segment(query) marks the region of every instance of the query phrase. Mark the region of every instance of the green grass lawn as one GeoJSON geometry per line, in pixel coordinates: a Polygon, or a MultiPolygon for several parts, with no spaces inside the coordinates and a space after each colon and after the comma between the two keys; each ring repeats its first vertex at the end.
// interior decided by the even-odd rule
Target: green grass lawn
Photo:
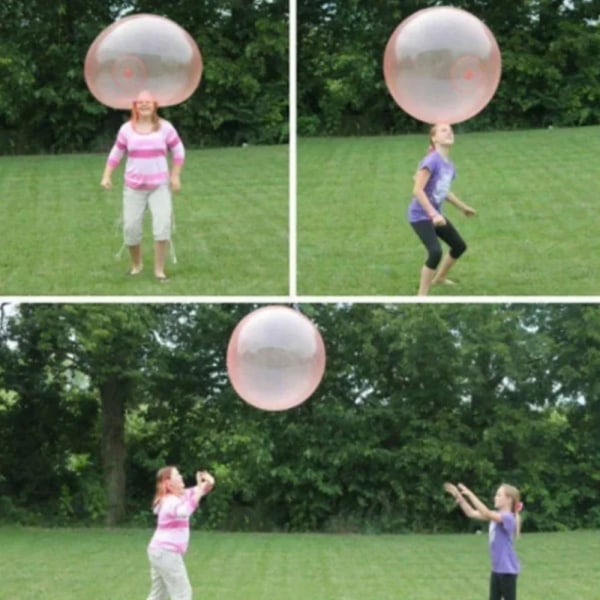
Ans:
{"type": "MultiPolygon", "coordinates": [[[[468,219],[449,205],[444,210],[466,240],[469,249],[450,275],[459,285],[433,288],[432,296],[600,296],[600,279],[595,276],[595,257],[600,249],[598,198],[598,166],[596,157],[600,154],[600,127],[585,128],[458,134],[451,155],[458,173],[452,191],[478,211],[478,216],[468,219]]],[[[390,137],[303,139],[298,141],[298,257],[297,270],[298,294],[313,296],[411,296],[416,293],[420,269],[426,252],[407,222],[406,212],[412,193],[412,177],[427,148],[427,134],[390,137]]]]}
{"type": "MultiPolygon", "coordinates": [[[[485,535],[369,535],[233,534],[193,532],[186,560],[195,598],[227,600],[461,600],[481,600],[487,597],[489,569],[485,535]]],[[[92,600],[145,598],[149,588],[149,575],[145,548],[152,532],[136,530],[49,530],[2,528],[0,532],[0,597],[24,600],[92,600]]],[[[600,531],[545,534],[524,534],[518,542],[518,552],[524,569],[518,583],[519,597],[528,600],[597,600],[600,596],[600,572],[596,566],[600,553],[600,531]]]]}
{"type": "Polygon", "coordinates": [[[167,273],[172,277],[168,283],[160,284],[153,279],[150,215],[146,216],[144,231],[145,271],[139,278],[124,277],[128,267],[127,251],[118,261],[115,257],[122,243],[122,235],[118,223],[121,214],[123,165],[114,173],[112,191],[101,190],[99,183],[106,159],[105,155],[22,156],[0,158],[0,197],[2,244],[0,255],[0,295],[147,296],[216,296],[287,295],[289,291],[288,238],[288,150],[286,146],[231,148],[189,151],[182,175],[182,191],[174,196],[176,230],[174,236],[177,264],[167,263],[167,273]]]}

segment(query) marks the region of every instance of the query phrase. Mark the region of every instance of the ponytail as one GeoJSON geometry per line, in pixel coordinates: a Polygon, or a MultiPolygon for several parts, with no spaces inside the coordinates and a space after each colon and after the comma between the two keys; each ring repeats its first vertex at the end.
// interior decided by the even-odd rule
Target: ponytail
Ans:
{"type": "Polygon", "coordinates": [[[511,499],[512,503],[512,508],[511,512],[514,514],[516,526],[515,531],[515,537],[519,539],[521,532],[521,518],[520,514],[523,509],[523,504],[520,499],[520,494],[519,490],[515,487],[511,485],[505,484],[500,485],[504,490],[505,494],[511,499]]]}
{"type": "Polygon", "coordinates": [[[516,530],[515,534],[517,539],[520,538],[521,532],[521,518],[520,513],[523,508],[523,503],[519,501],[514,503],[514,512],[516,523],[516,530]]]}
{"type": "Polygon", "coordinates": [[[433,141],[433,138],[436,132],[436,129],[437,125],[435,124],[431,126],[429,134],[429,139],[428,154],[429,154],[435,151],[436,149],[435,145],[433,141]]]}

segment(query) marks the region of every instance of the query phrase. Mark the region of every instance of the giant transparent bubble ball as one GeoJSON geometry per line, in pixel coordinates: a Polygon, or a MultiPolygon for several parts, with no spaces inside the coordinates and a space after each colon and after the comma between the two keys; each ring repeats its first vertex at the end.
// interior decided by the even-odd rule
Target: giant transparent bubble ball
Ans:
{"type": "Polygon", "coordinates": [[[313,394],[322,379],[325,367],[325,347],[321,336],[315,325],[300,312],[284,306],[267,306],[251,312],[239,322],[230,339],[227,352],[227,369],[232,386],[240,397],[249,404],[260,409],[270,411],[283,411],[301,404],[313,394]]]}
{"type": "Polygon", "coordinates": [[[104,30],[92,43],[85,58],[84,75],[89,89],[99,102],[115,109],[129,109],[139,92],[149,91],[160,106],[169,106],[181,103],[191,96],[199,85],[202,73],[202,58],[196,42],[183,28],[167,18],[148,14],[137,14],[119,20],[104,30]]]}
{"type": "Polygon", "coordinates": [[[501,77],[501,54],[493,34],[485,24],[468,12],[454,7],[433,7],[416,12],[403,21],[392,34],[387,44],[384,55],[384,78],[389,91],[397,104],[406,112],[416,119],[428,123],[459,123],[473,117],[486,107],[494,95],[501,77]]]}

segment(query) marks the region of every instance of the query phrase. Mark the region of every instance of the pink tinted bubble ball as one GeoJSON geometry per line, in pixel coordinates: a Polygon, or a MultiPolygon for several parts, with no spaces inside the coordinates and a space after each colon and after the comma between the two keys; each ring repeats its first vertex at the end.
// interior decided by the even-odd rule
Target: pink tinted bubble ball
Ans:
{"type": "Polygon", "coordinates": [[[476,17],[464,10],[451,7],[433,7],[416,12],[403,21],[392,34],[387,44],[384,55],[384,76],[387,87],[395,102],[406,112],[416,119],[428,123],[460,123],[474,116],[486,107],[495,94],[501,75],[501,54],[494,36],[487,26],[476,17]]]}
{"type": "Polygon", "coordinates": [[[169,106],[181,103],[194,93],[200,82],[203,67],[201,55],[196,43],[184,29],[167,18],[148,14],[137,14],[119,20],[101,32],[89,48],[85,61],[84,74],[88,88],[99,102],[115,109],[129,109],[140,91],[149,91],[160,106],[169,106]]]}
{"type": "Polygon", "coordinates": [[[230,339],[227,351],[227,369],[232,386],[240,397],[249,404],[260,409],[270,411],[283,411],[301,404],[313,394],[322,379],[325,367],[325,348],[321,335],[313,323],[298,311],[284,306],[268,306],[253,311],[239,322],[230,339]]]}

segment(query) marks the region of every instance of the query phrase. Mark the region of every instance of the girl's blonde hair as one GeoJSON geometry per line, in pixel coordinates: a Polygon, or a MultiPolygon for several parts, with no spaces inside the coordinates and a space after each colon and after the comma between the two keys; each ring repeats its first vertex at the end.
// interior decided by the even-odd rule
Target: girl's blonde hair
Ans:
{"type": "Polygon", "coordinates": [[[500,487],[502,488],[506,496],[511,499],[511,511],[515,515],[516,521],[516,538],[520,537],[521,529],[521,520],[520,513],[522,509],[521,497],[518,489],[512,485],[503,483],[500,487]]]}
{"type": "Polygon", "coordinates": [[[435,136],[436,132],[437,124],[433,124],[430,128],[429,135],[429,143],[428,152],[430,153],[436,150],[435,145],[433,141],[433,137],[435,136]]]}
{"type": "Polygon", "coordinates": [[[169,493],[169,489],[168,485],[172,475],[172,473],[175,468],[174,466],[166,466],[158,470],[156,477],[156,490],[152,506],[155,508],[159,505],[163,498],[169,493]]]}

